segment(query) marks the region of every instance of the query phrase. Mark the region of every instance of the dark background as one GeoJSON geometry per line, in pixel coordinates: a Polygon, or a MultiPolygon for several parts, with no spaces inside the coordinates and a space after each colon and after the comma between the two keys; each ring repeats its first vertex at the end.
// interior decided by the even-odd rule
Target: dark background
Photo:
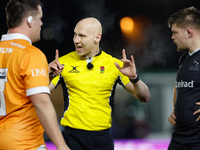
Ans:
{"type": "MultiPolygon", "coordinates": [[[[173,88],[175,75],[169,75],[169,72],[175,72],[178,60],[182,53],[178,53],[175,45],[171,39],[171,29],[168,28],[167,23],[168,18],[174,13],[183,8],[194,6],[200,9],[200,4],[199,0],[115,0],[57,0],[53,1],[47,0],[42,0],[44,5],[43,10],[43,24],[41,32],[41,40],[34,44],[44,52],[49,62],[54,60],[55,50],[58,49],[61,57],[62,56],[74,50],[73,40],[74,28],[78,21],[86,17],[95,17],[102,23],[103,29],[102,39],[100,45],[104,51],[120,59],[122,49],[125,47],[128,59],[132,54],[135,59],[137,70],[149,88],[151,95],[151,103],[145,104],[141,103],[136,100],[123,89],[116,92],[115,101],[115,110],[113,114],[113,118],[112,133],[115,138],[143,138],[150,132],[160,132],[163,137],[163,132],[171,133],[171,126],[167,121],[168,116],[171,114],[171,101],[172,94],[171,92],[173,88]],[[126,37],[120,30],[119,21],[126,16],[131,17],[135,23],[134,33],[131,39],[126,37]],[[166,75],[158,74],[157,71],[167,73],[166,75]],[[150,76],[149,73],[153,71],[157,72],[150,76]],[[144,71],[144,75],[140,73],[140,71],[144,71]],[[147,73],[148,79],[144,78],[147,73]],[[138,112],[131,116],[134,112],[138,112]]],[[[58,120],[62,117],[63,111],[63,101],[58,101],[58,99],[62,99],[62,91],[59,86],[50,97],[56,109],[58,120]]],[[[0,11],[0,18],[1,22],[0,29],[0,34],[6,34],[7,32],[5,12],[5,7],[8,0],[1,0],[0,11]]],[[[48,140],[48,136],[44,139],[48,140]]]]}
{"type": "MultiPolygon", "coordinates": [[[[177,11],[183,8],[193,6],[200,7],[200,2],[197,0],[128,0],[58,0],[54,1],[46,0],[42,0],[44,5],[43,10],[43,24],[41,34],[42,39],[34,45],[41,49],[46,55],[49,62],[54,59],[55,49],[59,49],[60,56],[65,55],[65,54],[74,50],[73,39],[73,31],[76,24],[79,20],[88,17],[96,17],[102,23],[103,29],[103,36],[100,45],[103,50],[112,55],[118,58],[121,58],[121,50],[125,47],[129,59],[131,54],[134,56],[138,70],[161,69],[175,69],[177,64],[178,59],[181,54],[176,51],[176,48],[171,39],[171,31],[167,25],[167,21],[170,16],[177,11]],[[134,20],[135,24],[134,32],[137,32],[137,35],[131,41],[124,37],[120,29],[119,22],[121,18],[128,16],[134,20]]],[[[7,33],[5,14],[4,9],[8,0],[1,0],[0,17],[1,22],[0,33],[3,34],[7,33]]]]}

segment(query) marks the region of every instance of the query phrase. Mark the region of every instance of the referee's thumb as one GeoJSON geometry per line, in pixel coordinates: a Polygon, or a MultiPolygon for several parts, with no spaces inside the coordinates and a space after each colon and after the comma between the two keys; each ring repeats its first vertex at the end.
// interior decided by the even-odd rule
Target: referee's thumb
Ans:
{"type": "Polygon", "coordinates": [[[120,70],[121,68],[117,62],[115,62],[115,66],[120,70]]]}

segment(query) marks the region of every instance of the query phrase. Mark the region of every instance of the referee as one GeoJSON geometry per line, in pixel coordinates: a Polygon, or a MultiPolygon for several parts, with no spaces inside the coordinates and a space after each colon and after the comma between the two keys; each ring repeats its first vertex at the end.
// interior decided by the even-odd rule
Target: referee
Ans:
{"type": "Polygon", "coordinates": [[[55,77],[50,84],[50,90],[53,90],[60,82],[62,85],[64,96],[64,114],[61,120],[61,125],[65,127],[63,135],[68,146],[73,150],[114,150],[114,144],[113,139],[109,130],[113,121],[111,117],[113,107],[115,90],[117,83],[121,84],[122,86],[141,102],[148,102],[150,98],[150,94],[148,88],[141,80],[137,74],[133,56],[131,56],[131,61],[126,58],[125,50],[122,51],[122,59],[120,60],[116,59],[99,48],[99,44],[102,34],[102,27],[99,21],[95,18],[86,18],[78,22],[74,30],[74,37],[73,39],[76,51],[74,51],[59,58],[59,62],[65,66],[60,76],[55,77]]]}

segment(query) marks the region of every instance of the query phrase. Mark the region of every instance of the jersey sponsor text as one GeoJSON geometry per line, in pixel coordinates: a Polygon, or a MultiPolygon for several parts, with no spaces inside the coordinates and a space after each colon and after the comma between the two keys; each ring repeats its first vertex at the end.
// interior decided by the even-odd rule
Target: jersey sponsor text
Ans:
{"type": "Polygon", "coordinates": [[[194,81],[193,80],[189,82],[187,82],[182,80],[179,82],[175,81],[175,84],[176,88],[181,88],[185,87],[194,88],[194,81]]]}
{"type": "Polygon", "coordinates": [[[14,50],[11,48],[1,48],[0,46],[0,53],[10,53],[14,50]]]}
{"type": "Polygon", "coordinates": [[[10,42],[10,45],[15,46],[20,48],[25,49],[26,47],[17,43],[12,42],[11,44],[10,42]]]}
{"type": "Polygon", "coordinates": [[[32,75],[33,77],[38,76],[42,76],[40,75],[44,76],[47,76],[46,69],[40,69],[42,70],[38,69],[31,69],[32,75]]]}

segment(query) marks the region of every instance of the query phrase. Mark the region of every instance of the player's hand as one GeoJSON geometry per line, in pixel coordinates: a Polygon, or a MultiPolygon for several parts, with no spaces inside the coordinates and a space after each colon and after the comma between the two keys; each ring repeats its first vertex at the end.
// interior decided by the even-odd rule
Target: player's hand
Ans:
{"type": "Polygon", "coordinates": [[[123,59],[120,60],[123,61],[123,67],[121,68],[118,63],[115,63],[116,66],[119,70],[121,72],[125,75],[129,77],[131,79],[133,79],[137,77],[136,70],[135,62],[133,57],[131,54],[131,60],[128,60],[126,57],[125,49],[122,50],[122,55],[123,59]]]}
{"type": "MultiPolygon", "coordinates": [[[[200,109],[196,110],[193,114],[194,115],[200,114],[200,113],[200,109]]],[[[200,120],[200,115],[199,115],[197,119],[195,120],[198,121],[200,120]]],[[[197,102],[196,105],[200,105],[200,102],[197,102]]]]}
{"type": "Polygon", "coordinates": [[[168,119],[169,123],[173,125],[175,128],[176,124],[176,120],[175,122],[176,119],[175,112],[173,111],[168,119]]]}
{"type": "Polygon", "coordinates": [[[56,77],[58,75],[63,71],[64,67],[64,66],[60,64],[58,58],[59,60],[59,52],[60,51],[56,50],[55,57],[55,61],[53,61],[50,63],[49,64],[49,73],[52,72],[53,72],[53,73],[56,77]]]}

